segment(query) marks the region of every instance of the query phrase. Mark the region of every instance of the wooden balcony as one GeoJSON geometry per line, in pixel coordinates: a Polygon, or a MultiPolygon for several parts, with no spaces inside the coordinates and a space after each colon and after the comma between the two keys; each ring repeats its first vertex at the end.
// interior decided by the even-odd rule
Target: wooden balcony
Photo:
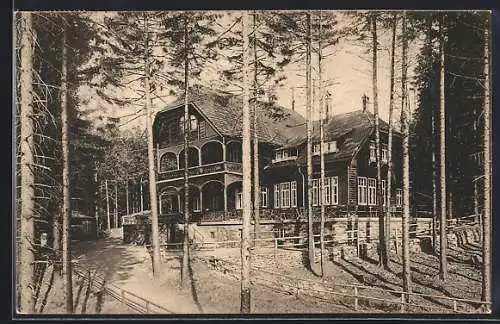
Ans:
{"type": "MultiPolygon", "coordinates": [[[[188,173],[189,177],[225,172],[229,172],[238,174],[242,174],[242,163],[231,162],[225,161],[227,162],[220,162],[198,166],[188,168],[188,173]]],[[[183,178],[184,174],[184,169],[179,169],[177,170],[173,170],[162,172],[158,174],[157,181],[174,180],[183,178]]]]}

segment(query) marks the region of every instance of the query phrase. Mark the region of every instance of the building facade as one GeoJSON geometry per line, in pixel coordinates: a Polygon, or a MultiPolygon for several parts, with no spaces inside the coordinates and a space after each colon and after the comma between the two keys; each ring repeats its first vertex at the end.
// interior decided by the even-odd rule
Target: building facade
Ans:
{"type": "MultiPolygon", "coordinates": [[[[187,164],[189,179],[189,196],[190,219],[199,223],[222,221],[237,221],[241,219],[242,197],[241,98],[230,94],[207,91],[193,92],[189,104],[189,145],[187,157],[187,164]]],[[[326,179],[322,198],[320,188],[319,121],[313,122],[313,158],[312,201],[315,211],[315,216],[319,214],[321,199],[325,201],[327,218],[344,217],[350,212],[362,216],[374,216],[377,199],[375,136],[374,117],[365,108],[344,114],[330,116],[324,121],[325,137],[325,169],[326,179]]],[[[262,104],[257,107],[257,132],[259,141],[260,171],[260,218],[266,220],[306,218],[307,196],[307,153],[306,120],[296,112],[276,105],[262,104]]],[[[184,150],[184,102],[180,100],[156,114],[154,123],[155,141],[158,173],[157,180],[160,217],[180,219],[184,206],[184,172],[186,164],[184,150]]],[[[401,182],[401,139],[399,133],[394,132],[392,186],[392,204],[398,207],[402,203],[401,182]]],[[[382,193],[385,197],[387,170],[387,155],[388,125],[380,119],[381,139],[382,193]]]]}

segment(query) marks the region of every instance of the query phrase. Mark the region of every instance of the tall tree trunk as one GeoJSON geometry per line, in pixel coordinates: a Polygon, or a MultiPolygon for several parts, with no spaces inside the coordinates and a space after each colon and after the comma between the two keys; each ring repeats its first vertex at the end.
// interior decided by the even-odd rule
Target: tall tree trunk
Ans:
{"type": "MultiPolygon", "coordinates": [[[[411,292],[411,280],[410,265],[409,242],[410,196],[409,159],[409,132],[408,103],[407,78],[407,49],[408,45],[407,34],[407,24],[406,11],[403,15],[402,46],[402,93],[401,122],[403,142],[403,205],[402,228],[403,269],[403,291],[407,292],[411,292]]],[[[406,295],[406,301],[410,300],[408,295],[406,295]]]]}
{"type": "Polygon", "coordinates": [[[115,198],[114,215],[114,224],[115,228],[117,228],[119,227],[118,220],[118,192],[117,188],[118,180],[115,179],[115,198]]]}
{"type": "Polygon", "coordinates": [[[27,12],[20,14],[22,20],[20,64],[20,150],[20,176],[21,180],[20,189],[20,241],[18,253],[19,269],[20,300],[19,311],[26,314],[35,313],[34,286],[33,288],[34,271],[33,264],[35,257],[32,244],[34,243],[34,210],[35,204],[34,177],[33,170],[34,158],[33,91],[33,47],[35,34],[32,24],[32,14],[27,12]]]}
{"type": "Polygon", "coordinates": [[[184,48],[185,52],[184,65],[184,120],[184,191],[184,229],[183,250],[183,254],[181,274],[181,285],[185,286],[187,282],[189,263],[189,197],[190,199],[189,190],[188,159],[189,139],[190,124],[189,121],[189,60],[188,56],[189,52],[189,44],[187,23],[188,25],[187,13],[184,16],[184,48]]]}
{"type": "Polygon", "coordinates": [[[311,53],[312,42],[311,27],[311,13],[307,12],[306,16],[307,22],[307,34],[306,38],[307,43],[306,52],[306,109],[307,131],[307,178],[308,184],[307,188],[308,194],[308,253],[309,265],[312,272],[316,274],[314,262],[314,248],[313,219],[312,196],[312,172],[313,168],[312,163],[312,100],[311,96],[312,86],[312,76],[311,53]]]}
{"type": "MultiPolygon", "coordinates": [[[[143,178],[141,175],[140,184],[140,204],[141,212],[145,211],[144,210],[144,203],[143,186],[143,178]]],[[[108,209],[109,211],[109,208],[108,209]]]]}
{"type": "Polygon", "coordinates": [[[130,214],[129,197],[129,181],[127,177],[126,182],[126,188],[125,186],[126,190],[126,214],[128,215],[130,214]]]}
{"type": "Polygon", "coordinates": [[[378,49],[377,30],[377,19],[375,14],[371,14],[372,50],[372,77],[373,101],[375,125],[375,137],[376,155],[377,183],[376,192],[377,214],[379,221],[379,266],[388,267],[388,259],[386,246],[384,221],[385,215],[381,209],[382,205],[381,184],[381,163],[380,155],[381,151],[380,146],[380,128],[379,123],[378,100],[377,71],[377,53],[378,49]]]}
{"type": "Polygon", "coordinates": [[[254,239],[258,239],[258,234],[260,230],[260,185],[259,162],[259,149],[258,126],[258,66],[257,43],[257,12],[254,10],[253,17],[253,36],[254,72],[253,88],[254,92],[253,119],[253,159],[254,193],[254,202],[253,200],[254,208],[254,239]]]}
{"type": "Polygon", "coordinates": [[[105,180],[105,184],[106,202],[106,206],[107,224],[107,228],[109,232],[111,229],[110,209],[109,202],[109,195],[108,184],[108,180],[105,180]]]}
{"type": "Polygon", "coordinates": [[[249,64],[247,51],[249,42],[248,37],[248,15],[247,11],[243,11],[242,16],[243,57],[243,122],[242,138],[243,172],[243,186],[242,190],[243,200],[242,230],[241,247],[241,304],[240,313],[250,313],[251,309],[250,274],[250,243],[249,245],[250,233],[251,203],[251,181],[252,177],[251,158],[251,142],[249,97],[250,81],[248,75],[249,64]]]}
{"type": "Polygon", "coordinates": [[[482,284],[482,300],[486,302],[491,302],[491,272],[490,261],[491,230],[490,226],[491,218],[491,155],[490,142],[491,138],[490,97],[490,43],[489,30],[491,26],[490,19],[489,17],[486,24],[484,36],[485,40],[484,55],[484,76],[485,80],[484,85],[484,204],[482,224],[483,240],[482,238],[483,258],[483,262],[482,275],[483,279],[482,284]]]}
{"type": "Polygon", "coordinates": [[[66,28],[65,21],[63,18],[62,62],[61,71],[61,86],[60,90],[61,100],[61,116],[62,138],[62,145],[63,167],[62,175],[63,193],[63,228],[62,232],[63,264],[63,272],[65,292],[66,308],[66,313],[70,314],[73,313],[72,271],[71,260],[71,220],[70,205],[69,160],[69,136],[68,131],[69,127],[68,122],[67,93],[67,65],[66,28]]]}
{"type": "Polygon", "coordinates": [[[325,249],[324,238],[325,216],[325,189],[324,191],[325,183],[325,175],[324,142],[324,123],[325,119],[324,108],[323,80],[322,79],[322,13],[320,10],[319,15],[319,24],[318,47],[318,63],[319,85],[319,96],[320,128],[320,183],[321,193],[320,197],[321,205],[320,218],[321,216],[320,231],[320,235],[321,275],[325,277],[325,249]]]}
{"type": "Polygon", "coordinates": [[[144,19],[146,35],[145,50],[144,80],[145,84],[146,127],[147,129],[148,153],[149,188],[151,224],[152,229],[153,271],[153,275],[155,279],[160,279],[160,252],[159,229],[158,217],[157,198],[156,181],[154,157],[153,132],[152,126],[153,112],[150,94],[150,77],[151,79],[149,61],[150,49],[149,42],[148,19],[145,13],[144,19]]]}
{"type": "MultiPolygon", "coordinates": [[[[390,250],[389,247],[390,238],[391,220],[392,175],[392,158],[393,136],[393,125],[394,95],[395,73],[395,56],[396,38],[397,16],[396,12],[393,17],[392,31],[391,54],[390,79],[390,89],[389,110],[388,133],[388,152],[387,156],[388,160],[387,162],[388,168],[386,182],[386,213],[385,234],[386,250],[388,254],[390,250]]],[[[389,265],[390,257],[388,257],[387,267],[389,265]]]]}
{"type": "Polygon", "coordinates": [[[440,219],[440,264],[439,275],[441,280],[445,281],[447,278],[447,261],[446,257],[447,253],[447,225],[446,194],[447,190],[446,185],[446,129],[445,120],[446,122],[445,108],[445,73],[444,50],[444,34],[443,27],[444,21],[441,19],[439,27],[440,39],[440,163],[441,191],[440,200],[441,204],[440,219]]]}
{"type": "Polygon", "coordinates": [[[435,254],[437,250],[437,225],[438,221],[437,219],[438,215],[437,210],[437,184],[436,155],[435,131],[435,127],[434,110],[431,116],[431,148],[432,152],[431,156],[432,170],[432,200],[433,198],[432,207],[432,228],[433,250],[435,254]]]}

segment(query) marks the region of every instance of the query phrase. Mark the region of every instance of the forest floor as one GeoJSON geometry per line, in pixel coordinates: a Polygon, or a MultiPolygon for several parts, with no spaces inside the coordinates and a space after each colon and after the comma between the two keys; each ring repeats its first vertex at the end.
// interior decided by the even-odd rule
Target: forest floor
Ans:
{"type": "MultiPolygon", "coordinates": [[[[325,261],[325,276],[321,278],[313,274],[305,265],[303,251],[279,249],[277,253],[271,248],[258,248],[253,250],[252,261],[252,313],[370,313],[381,312],[398,313],[400,309],[400,294],[389,290],[402,291],[402,264],[400,255],[391,254],[390,271],[378,267],[376,254],[363,259],[355,257],[349,260],[325,261]],[[353,287],[348,285],[360,285],[371,287],[358,290],[358,306],[354,308],[353,287]]],[[[180,314],[238,314],[240,310],[239,248],[202,251],[192,251],[189,264],[189,272],[184,287],[180,287],[181,275],[181,252],[169,252],[164,255],[159,280],[152,277],[151,257],[144,246],[123,245],[116,237],[89,242],[78,242],[73,248],[73,254],[80,266],[100,273],[107,282],[158,304],[171,313],[180,314]]],[[[407,307],[405,311],[416,313],[447,313],[453,311],[453,300],[440,298],[445,297],[479,300],[481,289],[481,269],[471,261],[471,255],[480,253],[480,246],[473,244],[449,249],[449,277],[445,284],[439,278],[439,258],[424,252],[411,254],[413,292],[432,296],[412,296],[409,303],[421,305],[407,307]]],[[[137,312],[107,295],[90,293],[85,283],[74,276],[74,294],[75,313],[98,314],[133,314],[137,312]]],[[[43,313],[64,313],[64,292],[60,278],[56,275],[43,313]]],[[[457,311],[472,312],[480,306],[467,302],[458,302],[455,306],[457,311]]]]}

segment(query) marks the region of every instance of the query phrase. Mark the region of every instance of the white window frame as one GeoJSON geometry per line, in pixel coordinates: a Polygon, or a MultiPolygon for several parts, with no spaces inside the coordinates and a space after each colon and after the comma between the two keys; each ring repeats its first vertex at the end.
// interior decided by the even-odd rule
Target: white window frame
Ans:
{"type": "Polygon", "coordinates": [[[388,163],[388,151],[387,147],[382,146],[381,153],[381,157],[382,163],[388,163]]]}
{"type": "Polygon", "coordinates": [[[237,189],[235,193],[235,208],[236,210],[240,210],[242,209],[243,199],[242,200],[243,196],[242,191],[243,190],[237,189]]]}
{"type": "Polygon", "coordinates": [[[331,190],[331,204],[333,205],[337,205],[338,203],[338,192],[339,194],[338,185],[338,176],[334,176],[330,178],[331,190]]]}
{"type": "Polygon", "coordinates": [[[367,189],[367,178],[365,177],[359,177],[358,175],[358,205],[367,205],[367,196],[368,198],[367,189]]]}
{"type": "Polygon", "coordinates": [[[312,191],[311,198],[313,207],[314,206],[318,206],[320,203],[320,183],[320,179],[313,179],[312,182],[312,191]]]}
{"type": "Polygon", "coordinates": [[[276,209],[280,208],[280,193],[279,184],[274,184],[274,208],[276,209]]]}
{"type": "Polygon", "coordinates": [[[383,206],[386,206],[387,197],[386,192],[386,180],[382,180],[381,182],[381,186],[382,202],[383,206]]]}
{"type": "Polygon", "coordinates": [[[320,143],[314,143],[312,147],[312,154],[315,155],[319,155],[320,153],[320,143]]]}
{"type": "Polygon", "coordinates": [[[324,205],[331,205],[331,179],[332,178],[328,177],[324,179],[323,191],[323,195],[322,200],[323,198],[324,205]]]}
{"type": "Polygon", "coordinates": [[[373,206],[377,205],[377,180],[373,178],[367,178],[368,197],[367,200],[368,205],[373,206]]]}
{"type": "Polygon", "coordinates": [[[266,187],[260,187],[260,207],[265,208],[269,207],[268,206],[268,188],[266,187]]]}
{"type": "Polygon", "coordinates": [[[297,207],[297,183],[296,181],[292,181],[290,184],[290,192],[291,190],[290,199],[290,203],[291,207],[297,207]]]}
{"type": "Polygon", "coordinates": [[[281,208],[290,208],[291,199],[290,198],[290,182],[283,182],[285,183],[280,183],[280,202],[281,208]]]}
{"type": "Polygon", "coordinates": [[[200,212],[201,210],[200,201],[200,197],[198,196],[193,196],[193,212],[200,212]]]}
{"type": "Polygon", "coordinates": [[[401,207],[403,202],[403,196],[402,189],[396,189],[396,205],[397,207],[401,207]]]}

